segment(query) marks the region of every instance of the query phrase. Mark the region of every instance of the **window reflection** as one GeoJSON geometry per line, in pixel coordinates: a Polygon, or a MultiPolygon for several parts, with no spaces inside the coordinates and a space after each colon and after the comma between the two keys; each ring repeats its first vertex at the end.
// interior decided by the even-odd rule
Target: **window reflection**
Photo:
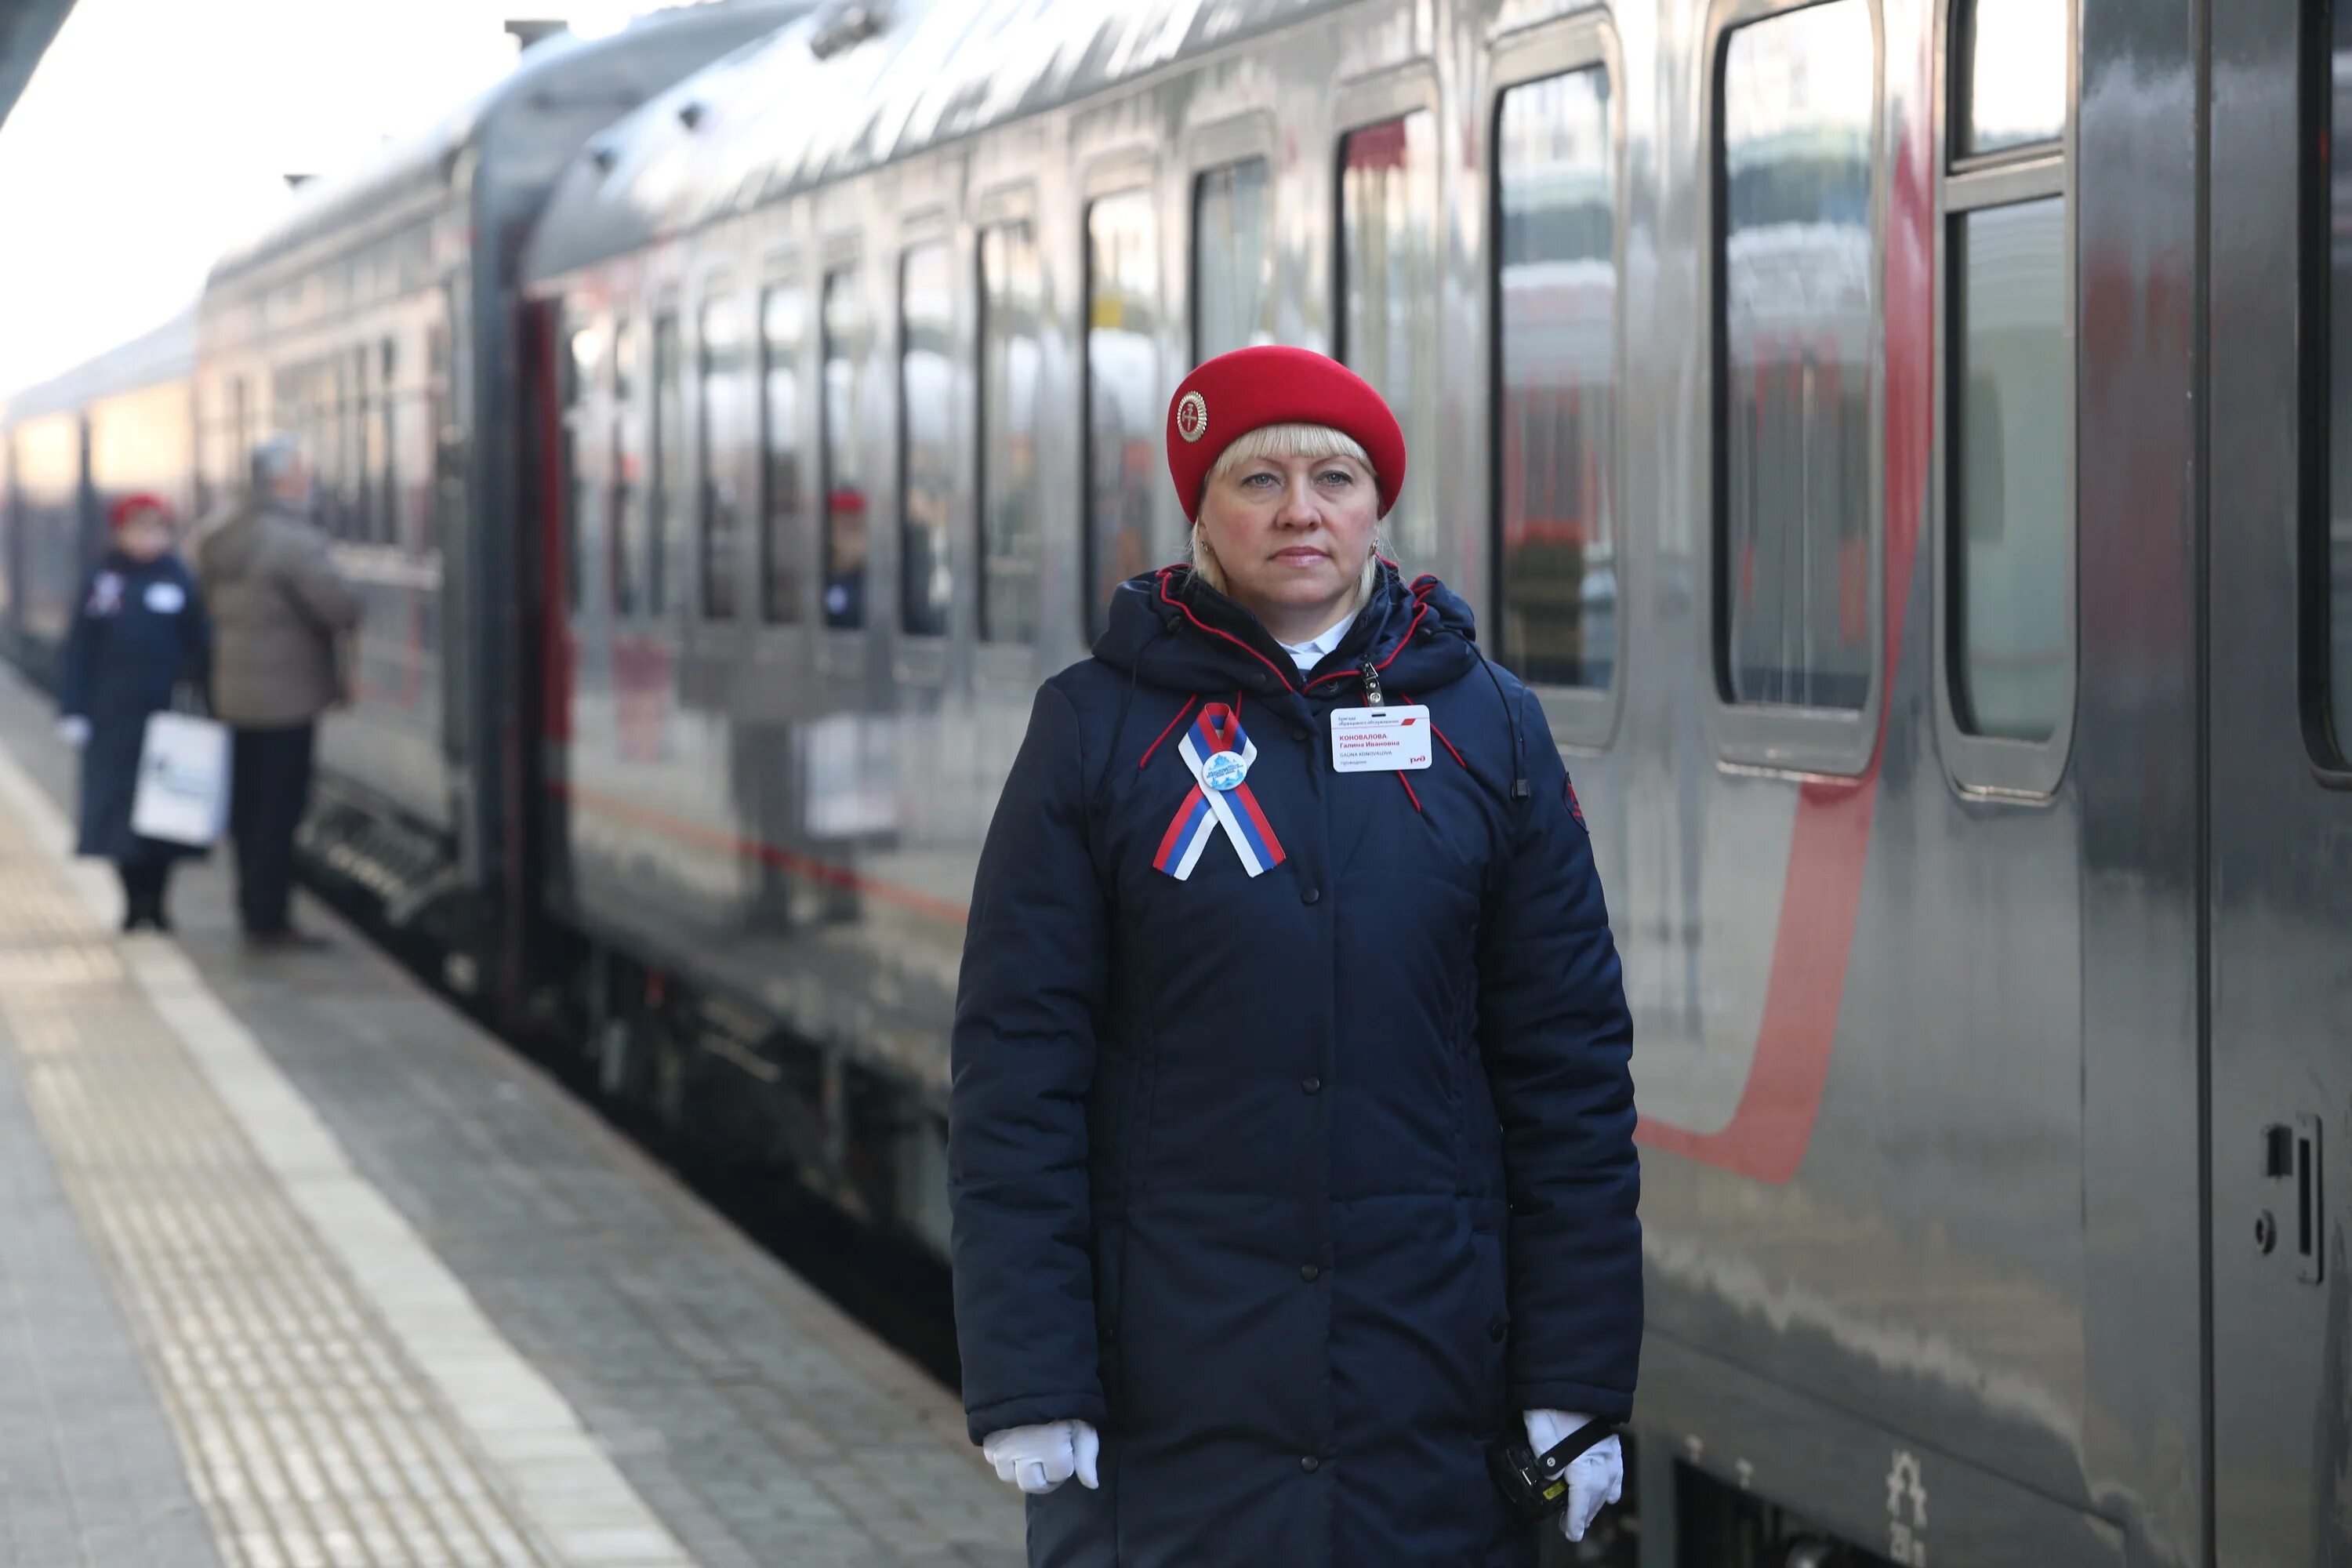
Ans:
{"type": "Polygon", "coordinates": [[[2065,217],[2063,199],[2051,198],[1975,211],[1957,220],[1952,240],[1951,524],[1958,720],[1969,733],[2039,742],[2056,733],[2068,695],[2069,492],[2068,475],[2070,345],[2065,333],[2065,217]]]}
{"type": "Polygon", "coordinates": [[[658,616],[669,608],[670,550],[682,510],[680,495],[686,474],[683,420],[683,395],[677,321],[675,313],[664,312],[656,319],[654,334],[654,405],[650,446],[654,464],[646,558],[646,595],[648,613],[658,616]]]}
{"type": "Polygon", "coordinates": [[[1501,425],[1498,457],[1502,479],[1500,586],[1505,655],[1523,678],[1537,684],[1606,687],[1612,679],[1616,636],[1615,482],[1617,325],[1614,168],[1606,72],[1594,68],[1515,88],[1504,95],[1497,133],[1501,425]]]}
{"type": "Polygon", "coordinates": [[[748,394],[745,347],[740,306],[730,292],[722,292],[704,306],[700,334],[701,399],[698,447],[698,464],[702,521],[702,609],[709,619],[732,619],[737,608],[738,539],[742,510],[739,476],[748,394]]]}
{"type": "Polygon", "coordinates": [[[908,250],[901,260],[900,434],[900,571],[902,629],[911,636],[942,636],[948,631],[954,595],[951,523],[955,479],[950,412],[952,400],[952,272],[947,243],[934,241],[908,250]]]}
{"type": "Polygon", "coordinates": [[[1720,531],[1716,576],[1725,694],[1735,702],[1857,709],[1864,705],[1873,663],[1869,397],[1877,289],[1870,222],[1874,47],[1870,14],[1861,0],[1834,1],[1741,27],[1729,39],[1721,96],[1720,404],[1720,531]]]}
{"type": "Polygon", "coordinates": [[[823,471],[821,475],[825,520],[824,540],[824,616],[828,627],[849,630],[865,625],[867,545],[867,456],[862,437],[863,421],[862,376],[870,345],[870,321],[852,268],[827,273],[823,298],[823,471]]]}
{"type": "MultiPolygon", "coordinates": [[[[2339,162],[2330,171],[2330,384],[2333,390],[2328,446],[2330,481],[2329,591],[2330,693],[2331,714],[2339,762],[2352,750],[2352,174],[2339,162]]],[[[2352,5],[2335,10],[2331,148],[2352,146],[2352,5]]]]}
{"type": "MultiPolygon", "coordinates": [[[[1437,401],[1434,330],[1441,293],[1437,251],[1437,155],[1435,117],[1426,110],[1415,112],[1348,133],[1341,148],[1342,359],[1382,394],[1404,430],[1408,451],[1434,455],[1437,401]]],[[[1418,468],[1408,465],[1406,488],[1382,529],[1402,559],[1426,561],[1435,551],[1435,530],[1428,498],[1433,463],[1426,458],[1418,468]]]]}
{"type": "Polygon", "coordinates": [[[797,622],[801,617],[801,583],[806,539],[800,477],[800,356],[803,333],[803,295],[797,288],[779,287],[766,291],[761,307],[762,548],[763,616],[772,622],[797,622]]]}
{"type": "Polygon", "coordinates": [[[1108,602],[1118,584],[1160,563],[1150,548],[1152,506],[1158,486],[1164,397],[1158,361],[1159,279],[1152,204],[1149,192],[1137,190],[1102,197],[1088,208],[1087,393],[1087,506],[1089,633],[1097,636],[1107,625],[1108,602]]]}
{"type": "Polygon", "coordinates": [[[2065,123],[2068,67],[2067,5],[2063,0],[1972,0],[1966,10],[1959,47],[1967,63],[1961,144],[1966,153],[1979,154],[2059,138],[2065,123]]]}
{"type": "Polygon", "coordinates": [[[1193,341],[1195,363],[1236,348],[1273,342],[1272,264],[1268,242],[1269,200],[1267,163],[1262,159],[1249,159],[1203,172],[1195,184],[1193,341]]]}
{"type": "Polygon", "coordinates": [[[1043,283],[1034,231],[1026,223],[992,227],[982,236],[981,252],[982,286],[981,465],[982,471],[981,636],[991,642],[1031,642],[1036,638],[1040,603],[1042,484],[1036,449],[1042,363],[1043,283]]]}

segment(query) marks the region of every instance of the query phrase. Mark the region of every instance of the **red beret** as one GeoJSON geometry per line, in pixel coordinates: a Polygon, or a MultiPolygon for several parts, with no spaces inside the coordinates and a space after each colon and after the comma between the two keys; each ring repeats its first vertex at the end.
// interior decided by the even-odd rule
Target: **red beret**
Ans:
{"type": "Polygon", "coordinates": [[[162,498],[149,492],[134,492],[117,500],[108,510],[110,530],[118,530],[124,526],[136,512],[152,511],[168,518],[171,509],[162,498]]]}
{"type": "Polygon", "coordinates": [[[1363,447],[1373,468],[1382,517],[1392,508],[1406,474],[1406,447],[1399,423],[1380,394],[1354,372],[1327,356],[1295,347],[1271,345],[1244,348],[1213,357],[1192,371],[1178,386],[1170,405],[1166,446],[1171,476],[1187,518],[1197,516],[1202,488],[1218,458],[1232,442],[1253,430],[1279,423],[1328,426],[1349,436],[1363,447]]]}

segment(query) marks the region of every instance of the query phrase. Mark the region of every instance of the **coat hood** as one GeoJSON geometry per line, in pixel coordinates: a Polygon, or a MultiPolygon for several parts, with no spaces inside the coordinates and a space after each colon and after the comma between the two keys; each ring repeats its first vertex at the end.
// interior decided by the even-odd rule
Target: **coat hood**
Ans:
{"type": "Polygon", "coordinates": [[[1339,646],[1304,677],[1255,614],[1210,586],[1186,566],[1171,566],[1126,581],[1113,595],[1108,626],[1093,648],[1094,657],[1142,684],[1187,693],[1246,690],[1333,693],[1370,662],[1392,700],[1449,686],[1477,667],[1475,619],[1466,603],[1430,574],[1406,584],[1393,563],[1381,562],[1372,594],[1339,646]]]}

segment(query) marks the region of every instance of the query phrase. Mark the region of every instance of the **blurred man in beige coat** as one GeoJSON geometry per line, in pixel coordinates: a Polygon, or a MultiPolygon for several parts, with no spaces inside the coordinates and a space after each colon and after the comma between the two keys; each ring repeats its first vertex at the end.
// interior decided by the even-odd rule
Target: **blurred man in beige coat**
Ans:
{"type": "Polygon", "coordinates": [[[216,716],[235,731],[230,827],[236,852],[240,919],[247,942],[266,948],[310,943],[289,921],[294,837],[308,806],[317,720],[345,699],[342,649],[360,622],[362,603],[334,564],[324,538],[310,520],[311,473],[299,444],[289,435],[267,438],[253,453],[251,493],[236,510],[207,530],[196,547],[197,572],[215,628],[212,701],[216,716]]]}

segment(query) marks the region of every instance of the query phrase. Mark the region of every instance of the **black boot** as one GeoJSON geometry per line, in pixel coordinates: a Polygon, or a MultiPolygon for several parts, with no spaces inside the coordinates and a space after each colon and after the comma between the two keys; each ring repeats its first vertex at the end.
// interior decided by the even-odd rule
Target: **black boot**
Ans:
{"type": "Polygon", "coordinates": [[[163,910],[163,896],[169,872],[168,863],[124,865],[120,869],[125,895],[126,910],[121,930],[127,933],[148,928],[162,931],[171,929],[163,910]]]}

